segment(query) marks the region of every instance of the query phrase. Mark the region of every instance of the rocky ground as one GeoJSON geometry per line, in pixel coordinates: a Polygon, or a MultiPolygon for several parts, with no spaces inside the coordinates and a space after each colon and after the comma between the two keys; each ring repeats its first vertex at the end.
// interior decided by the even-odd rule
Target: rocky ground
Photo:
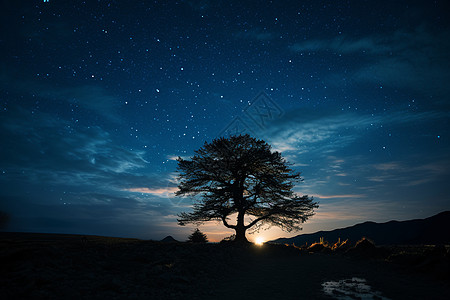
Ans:
{"type": "Polygon", "coordinates": [[[391,299],[447,299],[450,294],[449,279],[445,266],[449,262],[446,248],[420,248],[396,247],[373,250],[361,249],[339,253],[324,251],[313,251],[280,245],[236,247],[231,244],[204,244],[166,243],[128,239],[67,235],[0,233],[0,299],[208,299],[332,299],[343,299],[340,291],[335,291],[332,298],[324,293],[324,283],[360,278],[377,291],[376,295],[391,299]]]}

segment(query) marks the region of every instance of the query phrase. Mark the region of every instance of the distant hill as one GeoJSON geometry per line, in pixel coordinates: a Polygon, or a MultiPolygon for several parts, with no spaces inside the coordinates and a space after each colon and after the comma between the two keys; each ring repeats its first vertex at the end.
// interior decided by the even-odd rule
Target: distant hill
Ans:
{"type": "Polygon", "coordinates": [[[179,242],[172,237],[172,236],[166,236],[165,238],[160,241],[166,243],[179,242]]]}
{"type": "Polygon", "coordinates": [[[339,238],[342,240],[348,239],[353,243],[364,237],[371,239],[378,245],[437,244],[450,244],[450,211],[444,211],[434,216],[424,219],[417,219],[405,221],[390,221],[385,223],[367,222],[344,228],[327,231],[321,231],[311,234],[303,234],[290,238],[281,238],[269,242],[274,243],[302,245],[306,243],[310,244],[319,241],[320,237],[329,242],[335,242],[339,238]]]}

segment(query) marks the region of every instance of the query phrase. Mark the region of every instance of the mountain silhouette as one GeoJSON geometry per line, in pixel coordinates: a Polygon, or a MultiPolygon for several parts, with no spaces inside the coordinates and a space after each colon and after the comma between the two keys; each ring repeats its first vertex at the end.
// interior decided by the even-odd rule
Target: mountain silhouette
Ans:
{"type": "Polygon", "coordinates": [[[281,238],[271,241],[271,243],[294,244],[298,246],[319,242],[321,237],[330,242],[336,242],[340,237],[341,241],[348,239],[352,244],[364,237],[371,239],[376,245],[403,245],[426,244],[450,244],[450,211],[445,211],[428,218],[403,221],[391,221],[383,223],[369,222],[360,223],[349,227],[327,231],[321,231],[310,234],[303,234],[290,238],[281,238]]]}
{"type": "Polygon", "coordinates": [[[161,242],[168,243],[179,242],[173,238],[173,237],[169,235],[170,236],[167,236],[161,240],[161,242]]]}

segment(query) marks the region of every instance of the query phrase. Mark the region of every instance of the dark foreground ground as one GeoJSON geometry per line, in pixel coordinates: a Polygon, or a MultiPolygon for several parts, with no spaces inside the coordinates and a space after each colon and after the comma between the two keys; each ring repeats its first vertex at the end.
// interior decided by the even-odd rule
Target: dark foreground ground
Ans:
{"type": "Polygon", "coordinates": [[[438,251],[433,247],[390,247],[369,256],[364,253],[315,253],[281,245],[237,247],[230,244],[208,244],[164,243],[138,240],[89,236],[13,233],[0,233],[0,299],[214,299],[349,299],[336,292],[332,298],[323,292],[323,282],[348,280],[355,277],[366,280],[367,284],[379,293],[374,299],[432,299],[450,299],[450,285],[447,250],[442,247],[438,251]]]}

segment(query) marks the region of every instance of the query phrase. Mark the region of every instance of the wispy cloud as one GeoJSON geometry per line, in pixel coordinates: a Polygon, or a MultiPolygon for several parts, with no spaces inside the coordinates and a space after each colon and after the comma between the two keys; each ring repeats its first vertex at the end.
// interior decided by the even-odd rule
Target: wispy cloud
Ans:
{"type": "Polygon", "coordinates": [[[168,155],[166,156],[168,160],[176,161],[179,157],[183,159],[189,159],[190,157],[186,155],[168,155]]]}
{"type": "MultiPolygon", "coordinates": [[[[380,164],[375,164],[370,166],[369,169],[375,170],[377,172],[369,172],[377,174],[368,176],[367,179],[372,182],[386,185],[395,183],[401,186],[408,187],[422,185],[431,182],[439,181],[446,177],[450,172],[450,161],[445,159],[431,163],[417,163],[416,159],[411,159],[407,162],[392,162],[380,164]],[[420,176],[411,176],[411,174],[420,174],[420,176]],[[411,163],[412,160],[415,163],[411,163]]],[[[367,169],[366,165],[365,169],[367,169]]]]}
{"type": "Polygon", "coordinates": [[[83,108],[94,112],[100,115],[109,121],[118,122],[120,121],[118,110],[120,101],[117,97],[98,86],[92,85],[85,85],[74,87],[63,87],[59,88],[42,86],[35,86],[35,87],[41,97],[55,101],[62,101],[77,105],[83,108]]]}
{"type": "Polygon", "coordinates": [[[357,39],[341,36],[329,39],[323,39],[309,40],[293,44],[289,49],[295,52],[330,52],[343,55],[357,55],[361,57],[362,65],[353,70],[351,78],[366,82],[375,82],[380,85],[412,89],[422,92],[432,93],[441,96],[448,94],[450,90],[446,83],[450,81],[450,42],[448,38],[449,32],[445,29],[440,32],[430,31],[426,25],[417,26],[414,30],[399,30],[388,34],[367,36],[357,39]]]}
{"type": "Polygon", "coordinates": [[[254,28],[246,30],[240,31],[234,34],[235,38],[249,40],[261,40],[259,41],[269,40],[273,39],[275,37],[273,33],[261,28],[254,28]]]}
{"type": "Polygon", "coordinates": [[[386,163],[374,164],[373,167],[378,170],[387,171],[393,170],[397,170],[402,167],[401,166],[399,162],[390,162],[386,163]]]}
{"type": "Polygon", "coordinates": [[[434,120],[448,117],[449,113],[433,111],[416,113],[412,112],[406,114],[400,111],[376,115],[372,114],[364,114],[332,112],[321,111],[320,115],[303,109],[299,109],[286,113],[282,120],[277,120],[268,126],[264,134],[275,150],[291,155],[295,151],[295,155],[299,155],[309,153],[315,153],[324,156],[332,155],[335,152],[347,146],[366,134],[368,130],[378,128],[381,124],[386,125],[399,125],[408,124],[414,122],[431,122],[434,120]]]}
{"type": "Polygon", "coordinates": [[[376,200],[369,198],[363,200],[357,197],[353,198],[341,199],[337,201],[322,202],[315,217],[312,221],[319,222],[322,220],[361,220],[365,221],[372,220],[372,221],[389,220],[396,216],[400,216],[404,213],[400,213],[403,204],[387,200],[376,199],[376,200]]]}
{"type": "MultiPolygon", "coordinates": [[[[1,208],[13,214],[12,230],[34,230],[46,232],[97,234],[117,236],[135,236],[143,238],[148,237],[150,228],[154,237],[167,232],[170,228],[163,226],[164,216],[178,213],[182,204],[171,200],[175,188],[172,182],[173,173],[155,173],[150,168],[143,151],[132,151],[121,146],[109,132],[98,126],[85,127],[77,126],[57,116],[40,112],[31,113],[17,106],[3,113],[0,125],[0,140],[8,142],[8,147],[0,147],[1,166],[0,195],[2,201],[1,208]],[[153,189],[140,189],[135,187],[158,187],[153,189]]],[[[183,198],[185,207],[189,202],[183,198]]]]}
{"type": "Polygon", "coordinates": [[[154,188],[149,188],[143,187],[145,188],[133,188],[123,189],[126,191],[153,195],[164,198],[175,197],[175,192],[179,189],[176,187],[154,188]]]}
{"type": "Polygon", "coordinates": [[[146,199],[141,199],[130,194],[126,195],[114,195],[110,193],[90,192],[77,192],[70,195],[65,195],[64,203],[55,203],[46,199],[41,199],[45,196],[51,198],[51,194],[14,197],[1,195],[5,201],[1,206],[13,215],[9,229],[19,231],[27,231],[31,228],[36,231],[41,232],[74,233],[145,238],[161,238],[174,229],[164,223],[176,224],[176,219],[173,215],[174,209],[169,201],[157,201],[146,199]]]}
{"type": "Polygon", "coordinates": [[[143,151],[131,151],[117,144],[109,133],[97,126],[87,127],[74,127],[72,123],[48,114],[40,112],[33,114],[19,108],[4,113],[3,121],[0,125],[0,138],[8,143],[8,147],[1,147],[0,152],[5,179],[19,179],[32,182],[37,181],[57,185],[62,184],[76,186],[94,185],[107,188],[118,187],[148,181],[156,182],[149,176],[135,171],[145,169],[148,165],[143,151]]]}
{"type": "Polygon", "coordinates": [[[383,39],[379,37],[367,37],[359,39],[351,39],[341,36],[330,39],[314,40],[308,40],[300,43],[296,43],[289,47],[291,51],[300,52],[310,52],[333,51],[344,54],[364,53],[367,52],[373,54],[385,53],[388,51],[393,50],[391,46],[385,44],[383,39]]]}
{"type": "Polygon", "coordinates": [[[348,198],[355,198],[359,199],[362,198],[367,197],[366,195],[362,194],[345,194],[339,195],[341,194],[333,195],[327,195],[315,194],[314,197],[316,197],[320,199],[331,199],[348,198]]]}
{"type": "Polygon", "coordinates": [[[319,147],[321,152],[330,152],[351,142],[354,138],[353,133],[345,136],[341,135],[337,140],[336,132],[346,127],[353,126],[360,126],[365,124],[368,120],[363,120],[358,116],[351,116],[354,118],[348,118],[350,116],[338,115],[319,117],[316,119],[305,120],[301,117],[302,113],[297,111],[288,114],[281,120],[276,123],[272,126],[268,128],[267,132],[268,138],[274,149],[281,152],[294,151],[298,154],[314,151],[319,147]],[[323,143],[333,138],[335,142],[331,148],[325,149],[329,147],[323,143]],[[348,124],[351,119],[353,124],[348,124]]]}
{"type": "Polygon", "coordinates": [[[0,86],[12,93],[17,93],[21,95],[27,94],[39,97],[42,103],[46,102],[50,105],[59,105],[59,103],[67,103],[79,109],[87,111],[97,114],[105,120],[116,123],[121,121],[119,113],[120,99],[112,93],[97,85],[93,84],[87,84],[75,86],[56,86],[34,79],[20,78],[16,78],[17,76],[5,71],[0,74],[0,86]]]}

